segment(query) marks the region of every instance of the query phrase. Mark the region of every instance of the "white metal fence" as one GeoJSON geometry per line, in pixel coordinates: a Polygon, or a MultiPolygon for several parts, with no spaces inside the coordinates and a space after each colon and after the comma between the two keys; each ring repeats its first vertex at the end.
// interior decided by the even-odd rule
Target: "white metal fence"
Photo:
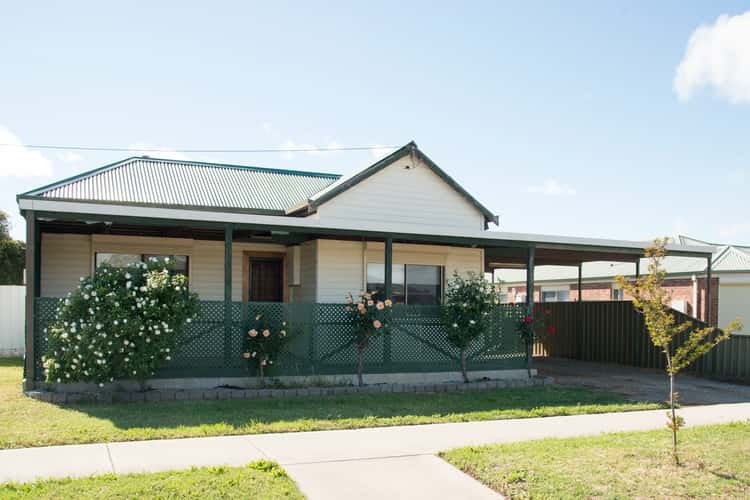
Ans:
{"type": "Polygon", "coordinates": [[[22,356],[24,352],[25,298],[25,286],[0,286],[0,357],[11,356],[22,356]]]}

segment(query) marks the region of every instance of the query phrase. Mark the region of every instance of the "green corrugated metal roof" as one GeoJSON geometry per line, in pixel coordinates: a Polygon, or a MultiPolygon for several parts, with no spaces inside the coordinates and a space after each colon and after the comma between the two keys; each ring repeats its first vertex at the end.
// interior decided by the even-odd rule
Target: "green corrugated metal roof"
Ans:
{"type": "Polygon", "coordinates": [[[340,175],[323,173],[272,169],[255,167],[140,157],[133,157],[21,195],[23,197],[155,205],[221,208],[283,213],[286,209],[307,200],[311,196],[339,179],[340,175]]]}

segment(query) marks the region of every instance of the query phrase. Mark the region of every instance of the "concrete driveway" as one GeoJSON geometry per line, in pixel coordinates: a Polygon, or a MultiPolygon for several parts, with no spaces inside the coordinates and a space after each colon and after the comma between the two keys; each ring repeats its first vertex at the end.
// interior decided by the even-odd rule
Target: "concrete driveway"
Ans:
{"type": "MultiPolygon", "coordinates": [[[[560,385],[578,386],[601,389],[623,394],[629,399],[639,401],[665,401],[668,397],[668,378],[663,370],[646,369],[613,364],[580,361],[558,358],[534,358],[533,366],[539,370],[539,374],[552,377],[560,385]]],[[[681,405],[693,405],[750,402],[750,386],[727,383],[678,373],[677,384],[681,405]]]]}

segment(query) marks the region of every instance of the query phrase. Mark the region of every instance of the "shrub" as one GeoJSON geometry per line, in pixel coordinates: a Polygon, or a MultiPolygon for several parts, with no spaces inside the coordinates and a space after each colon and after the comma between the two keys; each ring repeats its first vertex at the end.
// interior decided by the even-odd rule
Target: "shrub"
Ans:
{"type": "Polygon", "coordinates": [[[248,326],[243,345],[243,357],[248,360],[249,366],[255,366],[261,385],[264,385],[264,375],[266,367],[274,364],[285,349],[291,338],[287,322],[283,320],[275,324],[267,320],[263,314],[259,312],[248,326]]]}
{"type": "Polygon", "coordinates": [[[527,313],[524,318],[519,321],[517,329],[520,336],[525,345],[526,359],[526,364],[529,377],[531,377],[531,369],[530,364],[533,346],[535,342],[543,340],[545,336],[549,334],[554,335],[556,332],[555,326],[550,323],[549,318],[549,314],[548,310],[541,314],[541,311],[537,310],[537,314],[533,316],[527,313]]]}
{"type": "Polygon", "coordinates": [[[466,364],[466,355],[469,347],[475,339],[489,330],[492,312],[499,300],[495,289],[492,284],[482,277],[470,272],[465,279],[454,272],[453,278],[449,281],[444,307],[442,309],[442,319],[447,332],[448,341],[460,350],[460,366],[464,382],[469,382],[466,364]]]}
{"type": "Polygon", "coordinates": [[[354,343],[357,350],[357,365],[358,385],[363,386],[363,362],[364,352],[371,340],[382,334],[389,334],[391,326],[391,315],[392,301],[387,298],[382,301],[374,299],[375,292],[362,294],[356,302],[351,294],[346,297],[346,309],[354,328],[354,343]]]}
{"type": "Polygon", "coordinates": [[[143,385],[146,378],[152,375],[165,361],[169,361],[177,339],[186,324],[196,316],[198,304],[197,295],[189,292],[187,277],[169,272],[169,260],[134,264],[122,269],[102,264],[92,277],[81,278],[77,289],[60,302],[53,322],[46,331],[49,341],[49,347],[43,361],[47,382],[95,382],[101,386],[116,379],[136,379],[143,385]]]}

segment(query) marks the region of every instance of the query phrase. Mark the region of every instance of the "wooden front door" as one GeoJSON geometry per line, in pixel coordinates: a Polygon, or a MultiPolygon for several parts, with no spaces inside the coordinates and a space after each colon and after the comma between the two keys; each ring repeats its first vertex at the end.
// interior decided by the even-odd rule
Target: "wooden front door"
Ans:
{"type": "Polygon", "coordinates": [[[249,284],[248,297],[250,301],[261,302],[283,302],[283,260],[271,258],[256,258],[250,257],[249,268],[249,284]]]}

